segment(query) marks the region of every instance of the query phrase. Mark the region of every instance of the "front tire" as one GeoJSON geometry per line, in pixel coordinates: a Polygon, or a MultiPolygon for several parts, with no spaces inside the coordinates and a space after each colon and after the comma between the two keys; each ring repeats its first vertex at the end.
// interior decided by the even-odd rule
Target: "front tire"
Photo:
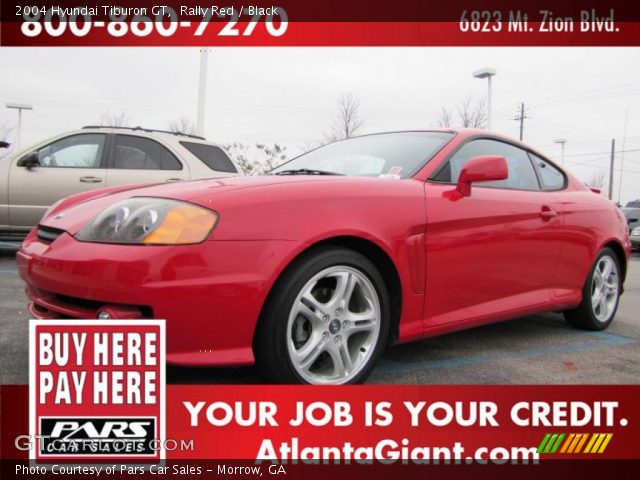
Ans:
{"type": "Polygon", "coordinates": [[[580,329],[597,331],[606,329],[614,319],[618,307],[622,283],[621,281],[619,260],[611,248],[606,247],[598,254],[582,292],[582,301],[576,309],[564,312],[565,317],[569,324],[580,329]]]}
{"type": "Polygon", "coordinates": [[[277,283],[265,306],[254,341],[257,364],[269,379],[278,383],[330,384],[350,384],[363,382],[371,372],[387,342],[390,314],[387,289],[382,276],[370,260],[353,250],[337,247],[327,247],[307,253],[294,262],[277,283]]]}

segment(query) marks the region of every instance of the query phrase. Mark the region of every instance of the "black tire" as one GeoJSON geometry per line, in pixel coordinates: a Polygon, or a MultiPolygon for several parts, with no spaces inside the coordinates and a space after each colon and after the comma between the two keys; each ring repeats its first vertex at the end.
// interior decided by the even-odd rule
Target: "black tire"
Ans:
{"type": "Polygon", "coordinates": [[[368,258],[350,249],[330,246],[317,248],[303,254],[290,265],[276,283],[263,309],[254,340],[254,350],[257,366],[268,380],[275,383],[294,384],[312,383],[302,377],[293,366],[287,347],[288,324],[289,316],[298,295],[313,277],[327,268],[339,266],[346,266],[364,274],[374,287],[378,297],[381,316],[378,338],[367,361],[363,363],[359,373],[347,381],[339,383],[351,384],[363,382],[370,374],[386,346],[389,333],[390,317],[389,299],[386,284],[376,267],[368,258]]]}
{"type": "Polygon", "coordinates": [[[605,247],[597,256],[590,271],[582,291],[582,301],[576,309],[565,311],[564,314],[565,318],[570,325],[579,329],[594,331],[598,331],[606,329],[611,323],[615,317],[619,303],[622,284],[621,271],[620,265],[616,254],[611,248],[605,247]],[[597,318],[592,301],[592,295],[594,287],[594,273],[604,256],[611,259],[616,269],[618,279],[615,305],[605,320],[597,318]]]}

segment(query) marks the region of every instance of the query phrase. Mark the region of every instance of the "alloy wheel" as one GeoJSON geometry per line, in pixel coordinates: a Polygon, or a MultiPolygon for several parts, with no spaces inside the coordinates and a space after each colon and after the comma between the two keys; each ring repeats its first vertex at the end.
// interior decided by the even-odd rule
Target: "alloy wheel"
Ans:
{"type": "Polygon", "coordinates": [[[306,382],[314,384],[340,384],[347,383],[359,374],[372,357],[380,334],[381,324],[381,310],[379,296],[369,278],[359,270],[346,266],[334,266],[326,269],[313,276],[300,291],[295,300],[289,315],[287,327],[287,352],[292,365],[296,371],[306,382]]]}
{"type": "Polygon", "coordinates": [[[619,294],[619,276],[617,266],[613,258],[606,255],[599,259],[594,270],[591,289],[591,303],[594,314],[598,321],[603,322],[607,322],[615,310],[617,305],[619,294]]]}

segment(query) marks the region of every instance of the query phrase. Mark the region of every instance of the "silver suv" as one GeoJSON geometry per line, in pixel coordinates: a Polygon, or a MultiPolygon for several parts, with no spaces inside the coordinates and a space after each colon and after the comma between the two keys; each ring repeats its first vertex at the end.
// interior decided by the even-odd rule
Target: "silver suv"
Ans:
{"type": "Polygon", "coordinates": [[[86,127],[81,130],[63,134],[43,142],[17,154],[0,159],[0,240],[18,240],[37,224],[49,206],[66,196],[96,188],[130,184],[167,182],[205,178],[237,176],[239,171],[220,146],[206,141],[203,137],[140,128],[86,127]]]}

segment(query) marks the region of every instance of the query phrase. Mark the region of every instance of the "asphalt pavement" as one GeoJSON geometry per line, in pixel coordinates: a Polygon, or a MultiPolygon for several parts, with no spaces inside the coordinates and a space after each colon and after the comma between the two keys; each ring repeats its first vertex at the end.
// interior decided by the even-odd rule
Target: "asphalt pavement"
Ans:
{"type": "MultiPolygon", "coordinates": [[[[640,384],[640,280],[640,255],[635,254],[630,263],[625,289],[616,318],[612,325],[605,332],[586,332],[573,329],[556,313],[530,316],[464,331],[392,348],[386,353],[370,378],[369,383],[439,384],[640,384]]],[[[22,282],[17,274],[14,255],[0,250],[0,384],[28,384],[28,315],[22,282]]],[[[168,367],[166,380],[170,383],[261,383],[254,368],[186,368],[168,367]]]]}

